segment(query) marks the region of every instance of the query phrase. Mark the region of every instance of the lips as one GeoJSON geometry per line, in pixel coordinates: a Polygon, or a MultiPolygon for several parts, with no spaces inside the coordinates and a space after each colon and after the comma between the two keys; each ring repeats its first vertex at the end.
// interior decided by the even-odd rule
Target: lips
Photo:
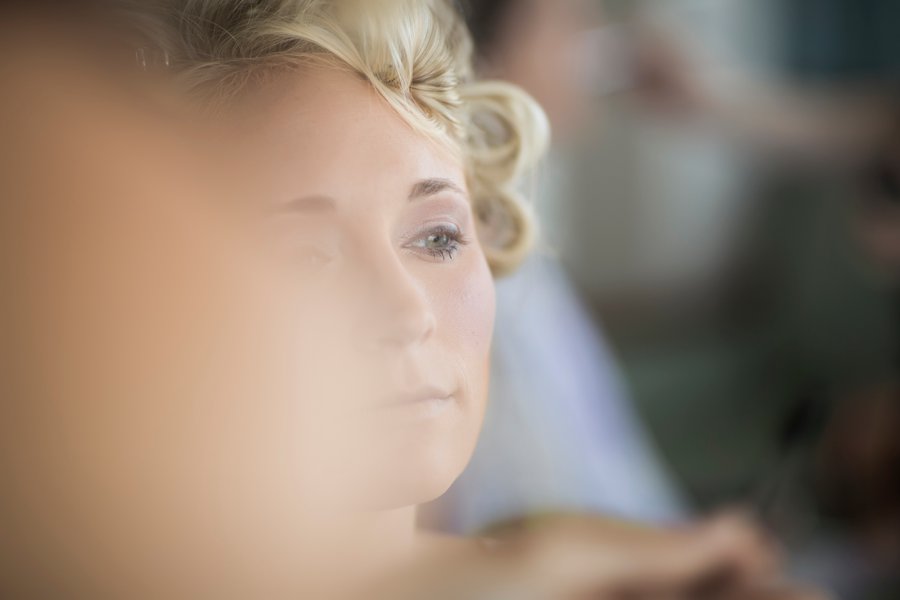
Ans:
{"type": "Polygon", "coordinates": [[[424,404],[438,404],[452,401],[454,398],[453,392],[450,392],[445,388],[430,386],[424,386],[413,391],[402,393],[396,396],[390,398],[380,406],[387,408],[398,408],[406,406],[412,406],[424,404]]]}

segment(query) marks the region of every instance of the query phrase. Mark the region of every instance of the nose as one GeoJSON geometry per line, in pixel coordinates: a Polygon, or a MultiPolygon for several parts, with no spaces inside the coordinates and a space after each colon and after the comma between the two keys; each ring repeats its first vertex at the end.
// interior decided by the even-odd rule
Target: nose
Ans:
{"type": "Polygon", "coordinates": [[[435,330],[436,320],[432,307],[423,286],[403,264],[397,255],[386,257],[372,270],[367,291],[368,298],[366,301],[371,310],[366,311],[368,342],[378,348],[398,349],[422,343],[429,339],[435,330]]]}

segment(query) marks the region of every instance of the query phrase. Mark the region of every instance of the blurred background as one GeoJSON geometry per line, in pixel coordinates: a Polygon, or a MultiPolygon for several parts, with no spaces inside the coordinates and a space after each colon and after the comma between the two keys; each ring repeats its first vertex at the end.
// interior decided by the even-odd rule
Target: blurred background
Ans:
{"type": "Polygon", "coordinates": [[[645,521],[666,522],[722,510],[743,509],[768,524],[786,547],[794,572],[848,599],[900,598],[900,397],[898,393],[900,289],[900,3],[892,0],[468,0],[463,3],[476,38],[481,74],[512,80],[530,91],[546,108],[554,130],[554,151],[528,191],[543,230],[538,253],[522,271],[501,283],[492,403],[483,440],[470,469],[429,517],[447,530],[471,532],[501,520],[549,510],[586,509],[645,521]]]}

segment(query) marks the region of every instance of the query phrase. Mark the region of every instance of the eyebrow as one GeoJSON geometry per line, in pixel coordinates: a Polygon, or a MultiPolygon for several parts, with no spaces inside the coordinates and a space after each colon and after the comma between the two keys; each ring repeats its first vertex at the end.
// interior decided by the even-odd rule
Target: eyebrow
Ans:
{"type": "Polygon", "coordinates": [[[443,192],[448,191],[454,192],[463,196],[467,196],[466,192],[459,186],[453,182],[447,179],[437,178],[431,178],[417,182],[412,188],[409,195],[409,200],[413,201],[436,195],[443,192]]]}
{"type": "MultiPolygon", "coordinates": [[[[313,195],[291,199],[278,207],[279,212],[319,213],[335,211],[337,203],[334,198],[324,195],[313,195]]],[[[417,182],[411,189],[408,198],[411,202],[439,194],[446,191],[454,192],[466,197],[466,192],[457,184],[450,180],[441,178],[430,178],[417,182]]]]}

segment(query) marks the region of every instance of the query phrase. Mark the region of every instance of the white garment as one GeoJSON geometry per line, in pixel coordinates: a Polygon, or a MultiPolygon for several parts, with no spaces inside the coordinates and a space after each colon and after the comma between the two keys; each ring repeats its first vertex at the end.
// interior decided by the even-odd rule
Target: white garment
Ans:
{"type": "Polygon", "coordinates": [[[632,409],[616,365],[599,332],[573,290],[559,264],[547,258],[535,257],[513,276],[498,283],[498,315],[493,358],[491,395],[486,424],[471,465],[439,504],[440,520],[454,533],[469,534],[496,522],[542,511],[558,509],[598,512],[642,521],[663,522],[678,520],[683,514],[682,502],[657,460],[632,409]]]}

